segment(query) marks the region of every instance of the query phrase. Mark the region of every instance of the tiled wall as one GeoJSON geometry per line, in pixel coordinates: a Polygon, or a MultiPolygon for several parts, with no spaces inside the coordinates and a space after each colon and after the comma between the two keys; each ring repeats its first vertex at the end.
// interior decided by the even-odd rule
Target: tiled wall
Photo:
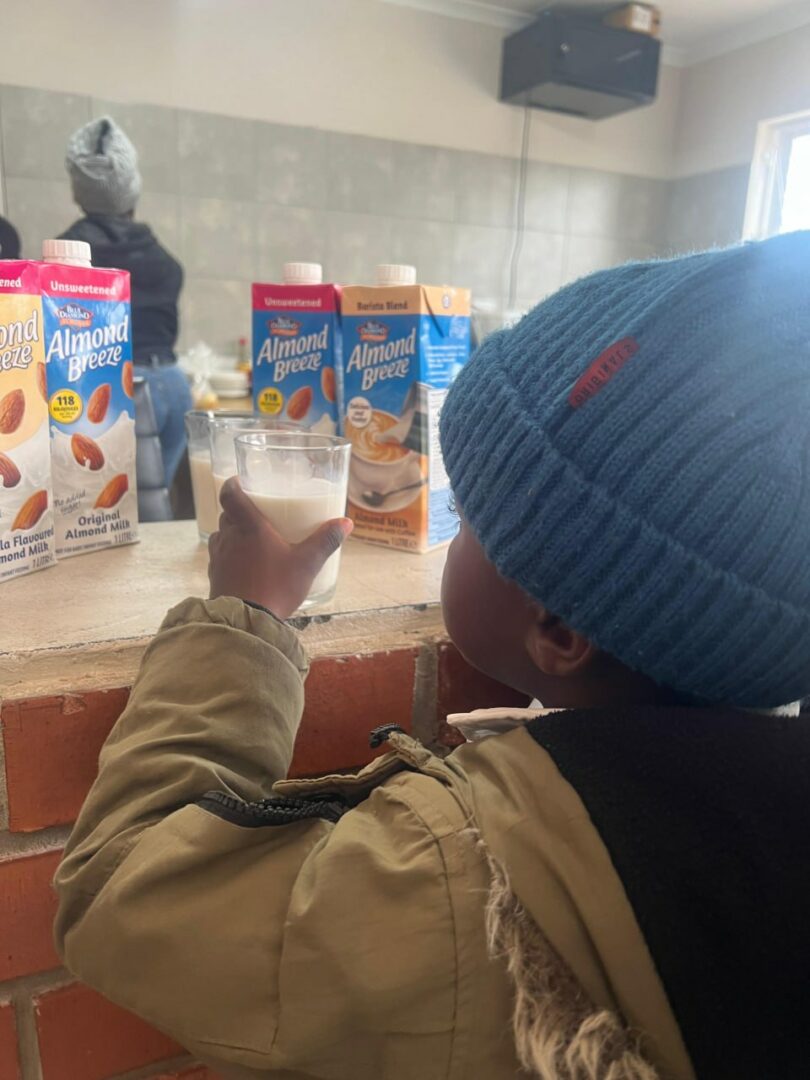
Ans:
{"type": "Polygon", "coordinates": [[[686,251],[713,245],[723,246],[741,240],[749,178],[749,167],[737,166],[684,178],[671,182],[666,238],[674,251],[686,251]]]}
{"type": "MultiPolygon", "coordinates": [[[[513,248],[518,169],[515,159],[245,120],[155,106],[119,105],[87,97],[0,85],[0,126],[7,213],[22,235],[25,255],[37,256],[41,240],[65,229],[79,214],[72,204],[62,158],[69,132],[90,118],[110,111],[128,131],[140,152],[145,191],[137,212],[185,266],[186,284],[182,300],[182,346],[202,339],[220,350],[233,351],[236,338],[249,332],[249,282],[276,278],[285,259],[321,260],[330,279],[345,282],[369,280],[377,261],[414,262],[422,280],[471,286],[476,297],[501,303],[506,295],[513,248]]],[[[517,306],[528,306],[566,282],[596,269],[624,261],[734,238],[743,221],[737,198],[726,198],[726,184],[737,185],[736,170],[671,182],[533,162],[528,168],[524,235],[518,263],[517,306]]]]}

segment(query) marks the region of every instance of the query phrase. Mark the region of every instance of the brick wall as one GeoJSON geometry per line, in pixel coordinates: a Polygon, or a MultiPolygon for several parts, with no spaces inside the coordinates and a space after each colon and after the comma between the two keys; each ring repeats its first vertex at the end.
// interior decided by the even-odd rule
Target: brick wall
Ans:
{"type": "MultiPolygon", "coordinates": [[[[127,702],[128,687],[109,691],[3,702],[1,709],[3,762],[0,785],[0,1080],[218,1080],[210,1070],[190,1063],[181,1046],[74,981],[59,964],[50,936],[56,901],[51,885],[59,854],[96,771],[98,754],[106,735],[127,702]]],[[[522,699],[470,669],[450,644],[430,644],[417,648],[314,660],[307,686],[307,703],[290,775],[315,774],[364,764],[373,755],[368,746],[368,730],[381,723],[393,721],[431,745],[454,746],[456,735],[443,724],[447,713],[498,704],[523,704],[522,699]]]]}

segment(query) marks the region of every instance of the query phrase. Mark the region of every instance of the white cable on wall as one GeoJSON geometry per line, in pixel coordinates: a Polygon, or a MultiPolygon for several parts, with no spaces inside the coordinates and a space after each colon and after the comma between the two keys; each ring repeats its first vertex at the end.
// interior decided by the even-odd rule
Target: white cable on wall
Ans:
{"type": "Polygon", "coordinates": [[[517,295],[519,261],[522,248],[525,228],[525,207],[532,109],[526,105],[524,110],[522,138],[518,174],[518,183],[516,196],[515,217],[515,234],[510,261],[509,284],[508,292],[507,309],[511,311],[515,308],[517,295]]]}

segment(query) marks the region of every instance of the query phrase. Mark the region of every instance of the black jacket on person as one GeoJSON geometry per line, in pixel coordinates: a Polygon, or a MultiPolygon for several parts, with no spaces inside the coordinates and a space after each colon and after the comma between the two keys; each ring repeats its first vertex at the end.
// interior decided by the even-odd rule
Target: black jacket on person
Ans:
{"type": "Polygon", "coordinates": [[[0,259],[9,260],[20,258],[21,247],[19,235],[11,223],[0,215],[0,259]]]}
{"type": "Polygon", "coordinates": [[[172,359],[178,332],[178,299],[183,283],[183,271],[181,265],[158,241],[147,225],[127,217],[88,215],[74,223],[59,239],[86,241],[91,245],[93,266],[129,270],[131,277],[133,356],[136,361],[156,356],[162,359],[172,359]]]}

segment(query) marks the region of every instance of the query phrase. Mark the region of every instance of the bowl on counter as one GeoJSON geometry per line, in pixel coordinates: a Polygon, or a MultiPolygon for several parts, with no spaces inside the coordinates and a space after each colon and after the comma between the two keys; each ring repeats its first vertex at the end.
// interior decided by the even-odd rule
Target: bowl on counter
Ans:
{"type": "Polygon", "coordinates": [[[249,382],[248,375],[245,371],[233,370],[217,370],[210,374],[209,381],[212,388],[220,398],[235,398],[249,395],[249,382]]]}

